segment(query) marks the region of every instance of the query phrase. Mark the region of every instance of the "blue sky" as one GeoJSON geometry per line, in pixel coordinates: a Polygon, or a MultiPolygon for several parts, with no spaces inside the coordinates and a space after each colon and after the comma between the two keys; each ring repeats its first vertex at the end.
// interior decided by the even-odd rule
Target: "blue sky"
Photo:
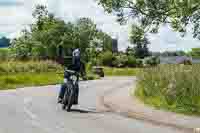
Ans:
{"type": "MultiPolygon", "coordinates": [[[[105,13],[102,7],[98,6],[95,0],[0,0],[0,36],[7,36],[13,38],[19,36],[20,30],[24,28],[28,24],[32,23],[33,19],[31,15],[35,5],[38,4],[44,4],[48,6],[48,9],[59,17],[67,21],[71,20],[75,20],[76,18],[83,17],[90,17],[96,24],[97,22],[98,27],[112,36],[117,36],[119,39],[119,49],[125,49],[129,45],[130,45],[128,41],[129,25],[120,26],[115,20],[117,19],[113,16],[105,13]]],[[[189,33],[185,38],[181,38],[178,33],[174,32],[167,26],[163,26],[158,34],[154,35],[149,35],[149,38],[151,41],[150,49],[153,51],[176,50],[188,50],[193,47],[200,47],[200,41],[193,39],[191,34],[189,33]]]]}

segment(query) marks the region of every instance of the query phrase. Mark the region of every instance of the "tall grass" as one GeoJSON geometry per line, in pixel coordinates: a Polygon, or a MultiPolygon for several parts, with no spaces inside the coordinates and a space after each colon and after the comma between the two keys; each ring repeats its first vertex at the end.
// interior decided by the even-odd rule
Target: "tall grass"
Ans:
{"type": "Polygon", "coordinates": [[[52,61],[28,61],[24,62],[20,61],[4,61],[0,62],[0,90],[5,89],[11,89],[28,86],[37,86],[42,85],[57,84],[62,83],[63,75],[63,70],[64,70],[62,66],[52,61]]]}
{"type": "Polygon", "coordinates": [[[8,48],[0,48],[0,60],[3,61],[8,60],[9,55],[10,51],[8,48]]]}
{"type": "Polygon", "coordinates": [[[154,106],[158,108],[162,108],[176,112],[190,114],[196,114],[200,115],[200,72],[199,74],[200,68],[200,64],[197,64],[193,65],[161,65],[157,67],[148,68],[144,68],[143,70],[139,72],[138,77],[138,82],[137,89],[135,94],[142,100],[146,103],[154,106]]]}
{"type": "Polygon", "coordinates": [[[104,67],[104,72],[106,76],[135,76],[139,70],[139,68],[118,68],[104,67]]]}
{"type": "Polygon", "coordinates": [[[5,62],[0,62],[0,75],[6,74],[23,73],[27,72],[29,73],[33,73],[50,72],[61,72],[63,71],[63,67],[60,65],[54,62],[50,61],[28,61],[24,62],[20,61],[3,61],[5,62]]]}
{"type": "Polygon", "coordinates": [[[55,73],[49,72],[51,73],[47,72],[49,73],[20,73],[9,75],[4,75],[0,76],[0,90],[10,89],[14,89],[22,87],[33,86],[50,85],[59,84],[63,82],[63,76],[64,75],[55,73]]]}

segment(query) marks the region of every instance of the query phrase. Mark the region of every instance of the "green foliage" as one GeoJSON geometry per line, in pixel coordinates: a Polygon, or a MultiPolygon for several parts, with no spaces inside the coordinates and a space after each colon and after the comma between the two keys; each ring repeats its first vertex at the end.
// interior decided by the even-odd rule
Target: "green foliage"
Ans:
{"type": "Polygon", "coordinates": [[[138,67],[143,67],[143,60],[141,59],[136,59],[137,68],[138,67]]]}
{"type": "Polygon", "coordinates": [[[154,33],[158,32],[158,30],[162,24],[166,24],[166,23],[170,24],[172,28],[179,32],[184,33],[187,31],[186,26],[191,25],[193,26],[193,33],[194,37],[199,38],[200,38],[200,23],[199,25],[200,19],[200,1],[198,0],[133,0],[135,1],[129,0],[98,0],[99,4],[102,5],[107,12],[117,14],[115,15],[119,18],[117,20],[122,24],[128,20],[130,19],[133,20],[137,20],[137,24],[138,23],[146,30],[144,31],[149,31],[154,33]]]}
{"type": "Polygon", "coordinates": [[[134,48],[128,47],[127,46],[126,53],[128,56],[135,56],[135,52],[134,48]]]}
{"type": "Polygon", "coordinates": [[[198,58],[200,57],[200,48],[193,48],[189,53],[189,55],[193,57],[198,58]]]}
{"type": "Polygon", "coordinates": [[[101,53],[100,58],[102,65],[107,66],[112,66],[113,65],[114,57],[112,53],[113,52],[106,51],[108,52],[101,53]]]}
{"type": "Polygon", "coordinates": [[[149,57],[145,58],[144,62],[146,66],[155,66],[159,64],[160,64],[160,60],[159,57],[156,57],[152,56],[154,57],[149,57]]]}
{"type": "Polygon", "coordinates": [[[128,58],[125,54],[121,54],[117,56],[116,55],[113,61],[113,66],[116,67],[123,67],[127,66],[128,58]]]}
{"type": "Polygon", "coordinates": [[[0,37],[0,48],[9,47],[10,43],[10,39],[9,39],[5,37],[0,37]]]}
{"type": "Polygon", "coordinates": [[[104,66],[113,67],[119,68],[122,67],[120,68],[125,67],[142,67],[143,65],[143,63],[141,59],[137,59],[132,55],[128,55],[123,53],[117,54],[111,54],[113,53],[108,51],[106,52],[101,53],[99,57],[97,58],[99,59],[101,63],[100,64],[104,66]]]}
{"type": "Polygon", "coordinates": [[[148,45],[149,43],[150,45],[150,43],[146,36],[145,32],[143,28],[138,26],[139,25],[132,25],[131,29],[132,27],[131,32],[129,38],[131,43],[134,44],[135,48],[134,46],[134,55],[138,58],[143,58],[149,56],[148,45]]]}
{"type": "Polygon", "coordinates": [[[46,7],[41,5],[37,5],[33,13],[33,17],[35,18],[35,22],[30,26],[30,30],[23,30],[21,36],[18,38],[13,40],[11,47],[13,57],[20,59],[51,59],[55,60],[61,56],[71,56],[72,48],[81,48],[82,57],[83,62],[88,62],[92,58],[91,55],[93,56],[93,53],[97,51],[97,47],[103,49],[104,45],[110,44],[112,38],[107,34],[97,29],[96,25],[91,19],[87,18],[81,18],[73,23],[70,22],[66,23],[62,20],[58,18],[54,17],[54,15],[49,13],[46,7]],[[59,48],[62,48],[64,53],[60,56],[59,48]]]}
{"type": "Polygon", "coordinates": [[[29,61],[25,62],[19,61],[7,61],[5,62],[1,62],[0,65],[0,74],[9,74],[22,73],[26,73],[26,72],[30,73],[34,73],[51,72],[63,72],[63,67],[60,65],[54,62],[50,61],[29,61]]]}
{"type": "Polygon", "coordinates": [[[8,60],[10,52],[8,48],[0,48],[0,60],[3,61],[8,60]]]}
{"type": "Polygon", "coordinates": [[[199,87],[200,85],[199,80],[200,76],[199,71],[200,67],[199,63],[194,65],[161,65],[157,67],[147,68],[144,69],[139,72],[137,77],[138,79],[138,83],[136,93],[137,96],[146,103],[154,106],[158,108],[161,108],[169,110],[180,113],[192,114],[196,114],[200,115],[200,91],[199,87]]]}
{"type": "Polygon", "coordinates": [[[105,76],[136,76],[136,75],[139,70],[138,68],[118,68],[104,67],[104,70],[105,76]]]}
{"type": "Polygon", "coordinates": [[[54,72],[50,72],[34,73],[24,72],[26,73],[19,73],[7,75],[0,75],[0,90],[10,89],[14,89],[22,87],[33,86],[51,85],[58,84],[62,83],[63,79],[63,74],[58,74],[54,72]]]}
{"type": "Polygon", "coordinates": [[[128,56],[127,59],[128,57],[127,64],[128,67],[133,67],[140,66],[140,64],[137,64],[137,61],[135,57],[133,56],[128,56]]]}

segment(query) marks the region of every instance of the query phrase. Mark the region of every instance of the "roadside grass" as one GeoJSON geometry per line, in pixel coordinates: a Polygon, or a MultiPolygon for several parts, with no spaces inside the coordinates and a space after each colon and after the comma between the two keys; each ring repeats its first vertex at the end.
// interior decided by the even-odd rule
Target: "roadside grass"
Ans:
{"type": "Polygon", "coordinates": [[[0,78],[0,90],[13,89],[24,87],[33,86],[53,85],[62,83],[63,79],[63,76],[64,75],[51,72],[52,73],[48,73],[44,72],[46,73],[21,73],[9,75],[1,75],[0,78]]]}
{"type": "Polygon", "coordinates": [[[105,76],[136,76],[136,75],[139,70],[139,68],[118,68],[104,67],[104,70],[105,76]]]}
{"type": "Polygon", "coordinates": [[[8,59],[9,54],[10,50],[7,48],[0,48],[0,60],[4,61],[8,59]]]}
{"type": "Polygon", "coordinates": [[[145,68],[139,72],[138,73],[137,77],[138,81],[136,91],[133,93],[135,96],[146,104],[154,107],[158,109],[162,109],[178,113],[180,113],[188,115],[196,115],[200,116],[200,81],[199,83],[200,75],[200,64],[196,64],[194,65],[189,66],[179,65],[161,65],[157,67],[149,68],[145,68]]]}
{"type": "Polygon", "coordinates": [[[34,73],[51,72],[61,72],[63,71],[63,67],[60,65],[54,62],[49,60],[45,61],[35,61],[32,60],[28,61],[6,61],[0,62],[0,74],[2,75],[6,74],[8,75],[13,74],[31,72],[29,73],[34,73]]]}
{"type": "MultiPolygon", "coordinates": [[[[63,73],[64,69],[63,66],[60,65],[52,61],[36,61],[30,60],[32,61],[8,61],[0,62],[0,90],[12,89],[24,87],[33,86],[37,86],[50,85],[59,84],[63,83],[63,73]]],[[[88,72],[87,75],[87,80],[91,80],[98,79],[100,78],[96,75],[88,72]]]]}
{"type": "Polygon", "coordinates": [[[4,62],[0,62],[0,90],[11,89],[30,86],[37,86],[46,85],[57,84],[61,83],[63,78],[62,79],[63,75],[58,73],[63,73],[63,67],[60,65],[52,61],[2,61],[4,62]]]}

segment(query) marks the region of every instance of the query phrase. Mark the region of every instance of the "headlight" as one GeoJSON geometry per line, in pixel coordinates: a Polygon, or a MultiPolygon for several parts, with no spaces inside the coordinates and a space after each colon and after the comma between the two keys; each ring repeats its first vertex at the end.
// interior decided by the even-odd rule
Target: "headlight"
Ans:
{"type": "Polygon", "coordinates": [[[64,79],[64,83],[67,83],[68,80],[65,78],[64,79]]]}
{"type": "Polygon", "coordinates": [[[70,77],[72,78],[71,79],[74,81],[78,80],[76,79],[78,78],[74,75],[70,77]]]}

